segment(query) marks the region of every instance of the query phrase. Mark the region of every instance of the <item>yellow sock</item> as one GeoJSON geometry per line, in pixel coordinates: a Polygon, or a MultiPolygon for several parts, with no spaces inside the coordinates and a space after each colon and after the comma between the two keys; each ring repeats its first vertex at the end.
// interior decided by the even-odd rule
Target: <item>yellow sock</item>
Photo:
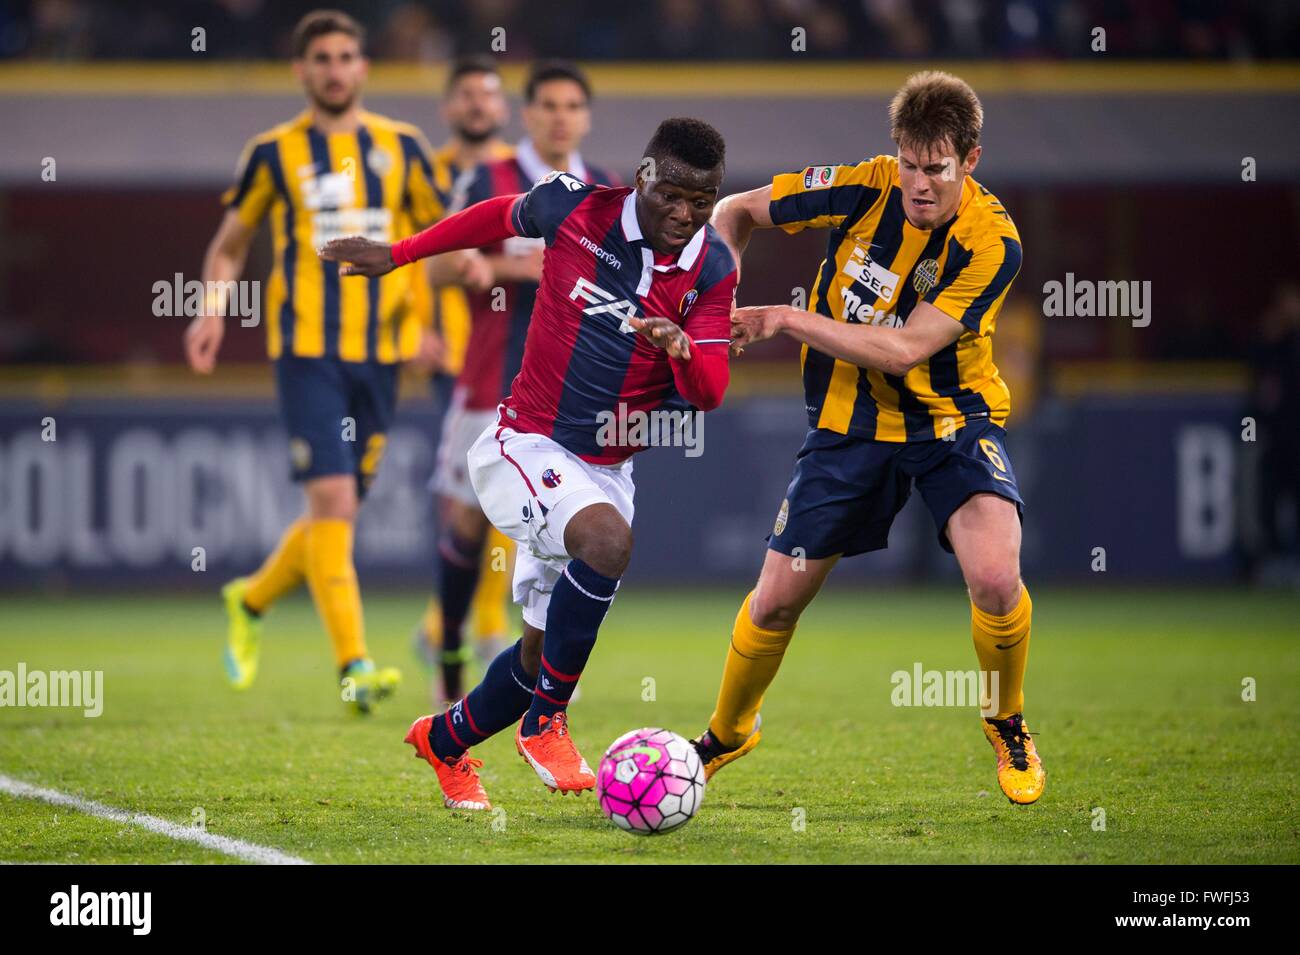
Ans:
{"type": "Polygon", "coordinates": [[[248,578],[244,601],[248,609],[260,614],[279,598],[302,584],[305,578],[305,542],[309,520],[304,517],[296,521],[285,530],[276,548],[267,558],[259,569],[248,578]]]}
{"type": "Polygon", "coordinates": [[[429,597],[422,620],[422,628],[428,642],[433,646],[441,646],[442,636],[442,621],[440,604],[436,597],[429,597]]]}
{"type": "Polygon", "coordinates": [[[746,597],[736,618],[715,710],[709,722],[710,731],[724,746],[737,746],[753,732],[755,720],[765,693],[777,672],[794,630],[779,631],[763,629],[754,625],[750,616],[751,591],[746,597]]]}
{"type": "Polygon", "coordinates": [[[514,543],[494,527],[489,532],[481,562],[479,578],[472,604],[475,638],[480,639],[504,636],[508,630],[506,606],[509,595],[511,576],[509,570],[513,563],[514,543]],[[504,561],[500,558],[504,550],[504,561]]]}
{"type": "Polygon", "coordinates": [[[366,654],[360,593],[352,556],[353,546],[353,526],[349,521],[338,519],[319,519],[311,521],[307,535],[306,560],[306,576],[317,610],[334,646],[336,661],[339,667],[366,654]]]}
{"type": "Polygon", "coordinates": [[[1022,583],[1019,603],[1009,614],[1002,616],[988,614],[972,604],[972,632],[976,652],[982,672],[998,674],[998,711],[995,718],[1004,719],[1015,713],[1023,712],[1023,680],[1026,667],[1031,625],[1032,603],[1028,592],[1022,583]]]}

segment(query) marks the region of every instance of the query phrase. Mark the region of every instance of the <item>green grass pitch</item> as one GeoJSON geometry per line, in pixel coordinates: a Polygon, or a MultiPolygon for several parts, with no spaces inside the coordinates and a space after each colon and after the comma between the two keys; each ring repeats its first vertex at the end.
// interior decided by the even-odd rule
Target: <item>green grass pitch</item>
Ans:
{"type": "MultiPolygon", "coordinates": [[[[480,747],[485,784],[501,815],[443,810],[432,773],[401,740],[411,719],[429,710],[423,674],[408,651],[408,633],[423,604],[421,595],[369,594],[365,601],[371,648],[378,662],[399,663],[407,679],[397,699],[369,721],[349,715],[338,700],[329,645],[304,597],[287,601],[268,616],[259,682],[242,695],[226,687],[219,662],[224,623],[217,596],[15,598],[0,600],[0,669],[103,669],[104,713],[95,720],[68,709],[0,708],[0,774],[187,825],[201,808],[209,830],[323,863],[607,862],[1300,863],[1296,770],[1300,721],[1300,597],[1229,590],[1037,589],[1026,711],[1048,771],[1047,793],[1035,807],[1012,807],[996,788],[993,757],[972,709],[894,707],[890,674],[899,669],[974,669],[966,602],[960,590],[862,590],[828,590],[807,613],[764,708],[765,739],[755,752],[715,777],[698,817],[676,833],[649,839],[625,835],[603,820],[592,797],[548,794],[515,752],[508,732],[480,747]],[[1242,682],[1253,677],[1258,700],[1242,701],[1242,682]]],[[[660,724],[688,736],[699,732],[710,712],[739,591],[671,592],[628,586],[613,606],[571,716],[575,738],[593,765],[611,740],[631,728],[660,724]]],[[[43,803],[0,795],[0,862],[232,862],[211,850],[43,803]]]]}

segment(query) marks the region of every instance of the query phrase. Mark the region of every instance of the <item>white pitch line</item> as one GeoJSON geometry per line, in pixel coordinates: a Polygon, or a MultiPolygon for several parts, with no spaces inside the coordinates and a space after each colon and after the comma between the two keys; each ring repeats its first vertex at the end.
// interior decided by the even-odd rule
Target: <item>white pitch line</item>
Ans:
{"type": "Polygon", "coordinates": [[[211,834],[202,829],[187,827],[147,814],[130,812],[55,790],[37,786],[0,774],[0,792],[21,798],[34,799],[119,823],[133,825],[179,841],[189,842],[251,863],[287,865],[310,865],[307,860],[283,853],[275,849],[223,836],[211,834]]]}

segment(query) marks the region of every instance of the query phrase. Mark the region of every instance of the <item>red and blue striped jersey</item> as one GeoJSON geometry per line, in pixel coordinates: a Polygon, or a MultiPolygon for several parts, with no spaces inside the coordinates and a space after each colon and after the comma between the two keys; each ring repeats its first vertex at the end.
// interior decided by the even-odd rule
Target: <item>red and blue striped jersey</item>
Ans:
{"type": "MultiPolygon", "coordinates": [[[[480,293],[467,293],[472,323],[463,365],[456,384],[466,408],[480,410],[495,408],[509,391],[511,383],[520,370],[527,333],[538,286],[531,282],[509,282],[480,293]]],[[[468,206],[494,197],[527,193],[537,177],[530,177],[518,157],[513,156],[482,164],[472,172],[463,200],[454,204],[468,206]]],[[[543,245],[543,239],[518,236],[479,250],[487,255],[527,255],[533,245],[543,245]]],[[[615,185],[616,181],[603,169],[586,164],[584,180],[592,184],[615,185]]]]}
{"type": "Polygon", "coordinates": [[[693,341],[692,361],[706,354],[725,362],[730,334],[730,315],[737,279],[735,258],[713,228],[706,224],[675,257],[656,254],[639,226],[634,189],[593,186],[564,173],[551,173],[515,202],[511,212],[514,232],[546,241],[542,277],[534,305],[521,368],[503,405],[501,423],[520,431],[545,434],[582,459],[595,464],[616,464],[644,447],[603,445],[597,436],[611,413],[621,419],[634,412],[692,409],[677,387],[669,356],[626,325],[626,317],[668,317],[684,329],[693,341]]]}

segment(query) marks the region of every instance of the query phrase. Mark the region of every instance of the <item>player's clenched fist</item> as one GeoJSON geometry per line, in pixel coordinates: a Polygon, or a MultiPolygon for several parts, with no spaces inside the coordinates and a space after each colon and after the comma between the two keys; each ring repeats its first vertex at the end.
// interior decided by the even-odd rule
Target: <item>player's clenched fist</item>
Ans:
{"type": "Polygon", "coordinates": [[[393,270],[396,266],[392,258],[389,244],[357,236],[350,236],[330,240],[317,252],[322,260],[343,263],[338,271],[340,275],[359,275],[371,277],[381,276],[393,270]]]}
{"type": "Polygon", "coordinates": [[[690,338],[676,323],[665,317],[650,317],[644,318],[632,317],[628,319],[628,324],[652,344],[663,349],[672,357],[681,360],[691,360],[690,338]]]}
{"type": "Polygon", "coordinates": [[[740,307],[733,310],[731,318],[732,353],[738,355],[745,345],[770,339],[780,332],[785,314],[792,307],[782,305],[740,307]]]}
{"type": "Polygon", "coordinates": [[[467,250],[456,254],[460,256],[456,264],[456,269],[462,285],[469,291],[481,293],[490,289],[494,282],[494,271],[492,266],[485,256],[476,250],[467,250]]]}
{"type": "Polygon", "coordinates": [[[187,359],[192,369],[199,374],[210,374],[215,368],[218,353],[224,333],[224,318],[220,315],[195,316],[186,330],[184,338],[184,346],[187,359]]]}

